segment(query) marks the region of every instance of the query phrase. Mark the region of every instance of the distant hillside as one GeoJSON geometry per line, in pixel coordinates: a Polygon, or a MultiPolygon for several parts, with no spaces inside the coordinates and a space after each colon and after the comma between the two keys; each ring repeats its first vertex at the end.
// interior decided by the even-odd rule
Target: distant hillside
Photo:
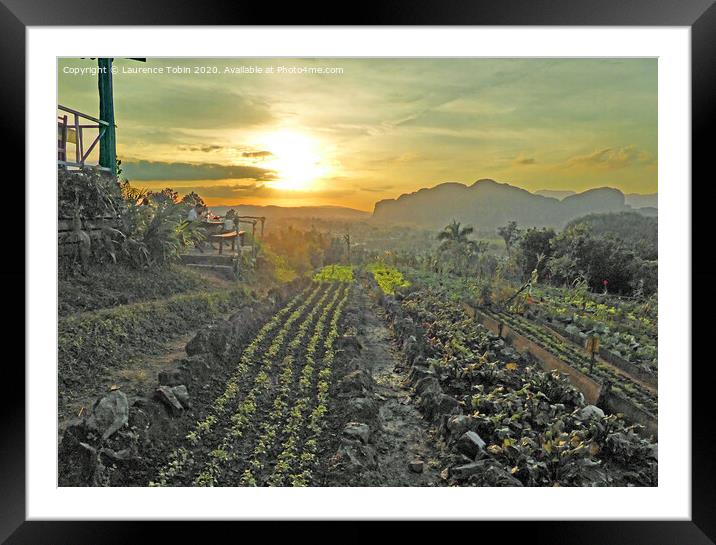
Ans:
{"type": "Polygon", "coordinates": [[[554,198],[561,200],[568,196],[574,195],[576,193],[575,191],[567,190],[562,191],[558,190],[554,190],[542,189],[543,190],[538,190],[534,192],[537,195],[554,198]]]}
{"type": "Polygon", "coordinates": [[[333,206],[316,206],[294,207],[246,205],[240,205],[236,206],[213,206],[209,207],[216,215],[224,215],[228,210],[232,209],[236,210],[239,215],[256,216],[264,216],[270,219],[298,219],[351,220],[355,221],[369,219],[371,215],[369,212],[362,211],[345,207],[333,206]]]}
{"type": "Polygon", "coordinates": [[[635,209],[644,208],[658,208],[658,196],[657,192],[652,194],[625,194],[625,203],[635,209]]]}
{"type": "Polygon", "coordinates": [[[657,258],[658,252],[658,220],[653,217],[647,217],[635,212],[624,212],[620,213],[592,214],[570,221],[567,227],[582,224],[588,226],[593,234],[600,236],[606,236],[611,235],[624,241],[636,249],[643,258],[653,260],[657,258]]]}
{"type": "Polygon", "coordinates": [[[523,226],[549,226],[561,228],[570,220],[591,213],[614,212],[626,211],[624,194],[613,188],[599,188],[568,196],[561,200],[534,194],[517,187],[483,178],[470,186],[452,182],[402,195],[398,198],[379,201],[375,206],[373,218],[376,222],[408,224],[431,228],[441,228],[453,219],[477,228],[493,229],[513,219],[523,226]]]}

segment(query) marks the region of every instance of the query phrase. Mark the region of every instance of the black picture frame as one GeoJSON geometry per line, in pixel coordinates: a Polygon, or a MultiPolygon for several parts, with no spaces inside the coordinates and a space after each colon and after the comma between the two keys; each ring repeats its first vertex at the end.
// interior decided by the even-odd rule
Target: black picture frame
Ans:
{"type": "MultiPolygon", "coordinates": [[[[150,3],[138,0],[110,1],[0,0],[0,89],[2,93],[2,126],[6,134],[6,156],[12,159],[5,165],[18,170],[13,176],[4,168],[5,178],[24,179],[25,135],[25,31],[27,26],[86,25],[245,25],[274,24],[426,25],[689,26],[692,32],[692,179],[706,175],[709,156],[707,132],[714,113],[716,90],[716,8],[713,0],[543,0],[522,0],[439,2],[435,0],[364,1],[345,12],[345,4],[306,4],[230,3],[207,0],[200,2],[156,0],[150,3]]],[[[699,360],[693,350],[692,363],[692,517],[690,521],[567,522],[549,521],[483,523],[475,539],[485,539],[494,531],[510,540],[526,540],[530,543],[578,543],[586,545],[647,544],[699,545],[716,542],[716,450],[711,439],[713,432],[712,387],[709,375],[710,359],[699,360]]],[[[163,541],[188,535],[185,522],[25,522],[25,417],[24,372],[16,359],[4,358],[3,431],[0,440],[0,537],[8,544],[31,543],[127,543],[141,541],[150,526],[164,533],[163,541]]],[[[694,185],[692,181],[692,248],[711,248],[708,226],[696,223],[708,217],[709,199],[693,199],[694,185]]],[[[710,291],[715,276],[714,258],[704,251],[691,264],[692,284],[710,291]]],[[[1,268],[3,286],[25,285],[24,257],[13,255],[14,265],[1,268]]],[[[708,319],[699,320],[692,306],[692,342],[707,338],[708,319]]],[[[21,338],[26,324],[15,313],[14,325],[18,332],[8,331],[8,338],[21,338]]],[[[19,290],[13,290],[7,308],[25,308],[19,290]]],[[[225,531],[223,523],[196,523],[201,531],[225,531]]]]}

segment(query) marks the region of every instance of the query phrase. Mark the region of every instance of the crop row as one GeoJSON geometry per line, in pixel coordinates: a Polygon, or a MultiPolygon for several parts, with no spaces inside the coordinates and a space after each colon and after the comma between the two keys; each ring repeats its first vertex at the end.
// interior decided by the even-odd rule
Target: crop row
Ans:
{"type": "MultiPolygon", "coordinates": [[[[196,486],[214,486],[217,482],[217,478],[222,467],[228,462],[236,462],[235,458],[238,447],[262,400],[266,398],[270,392],[273,385],[272,376],[273,368],[277,366],[277,362],[282,348],[285,343],[294,323],[303,315],[303,309],[310,306],[311,310],[304,318],[298,330],[300,335],[308,330],[303,325],[312,323],[315,317],[321,310],[334,287],[324,286],[319,290],[323,293],[312,307],[313,299],[309,298],[304,305],[292,313],[288,318],[261,359],[259,370],[251,389],[241,402],[230,419],[231,424],[225,429],[223,438],[219,446],[210,452],[209,457],[202,470],[193,481],[196,486]]],[[[281,366],[291,368],[294,359],[289,355],[281,361],[281,366]]]]}
{"type": "Polygon", "coordinates": [[[483,486],[654,486],[657,481],[656,445],[636,435],[634,426],[628,426],[616,415],[605,416],[594,408],[586,407],[582,398],[566,379],[557,372],[547,373],[538,368],[499,358],[502,342],[475,321],[468,319],[457,302],[451,300],[445,290],[422,288],[401,296],[400,305],[403,316],[410,317],[409,326],[397,327],[396,334],[406,337],[415,334],[415,327],[420,328],[422,341],[421,353],[427,364],[445,392],[456,399],[465,413],[448,419],[448,425],[442,429],[449,446],[464,454],[476,455],[475,463],[450,467],[449,476],[461,482],[483,486]],[[475,442],[459,440],[466,429],[477,434],[485,446],[477,447],[475,442]]]}
{"type": "Polygon", "coordinates": [[[353,281],[353,267],[349,265],[327,265],[320,270],[313,276],[313,280],[317,282],[340,282],[349,283],[353,281]]]}
{"type": "Polygon", "coordinates": [[[371,273],[384,294],[393,295],[396,288],[405,287],[409,286],[409,282],[404,278],[401,272],[394,267],[386,265],[382,263],[372,263],[367,266],[367,271],[371,273]]]}
{"type": "MultiPolygon", "coordinates": [[[[206,417],[195,424],[194,428],[186,437],[189,443],[193,447],[199,444],[202,437],[208,434],[228,408],[239,392],[239,386],[246,378],[250,371],[257,354],[273,332],[282,325],[286,327],[284,321],[287,315],[293,316],[300,315],[314,299],[319,291],[319,286],[309,286],[294,297],[282,308],[262,327],[254,338],[244,349],[235,369],[226,384],[224,392],[215,399],[206,417]]],[[[172,452],[166,465],[160,470],[156,480],[149,485],[164,486],[183,470],[188,461],[192,459],[190,451],[185,447],[179,447],[172,452]]]]}
{"type": "Polygon", "coordinates": [[[241,478],[241,485],[248,486],[255,486],[259,484],[260,474],[264,469],[279,441],[287,433],[285,428],[296,410],[290,403],[294,388],[295,363],[303,362],[303,367],[300,371],[297,389],[300,395],[308,391],[312,383],[315,360],[320,341],[323,339],[330,314],[336,306],[342,290],[336,289],[331,300],[328,305],[322,307],[321,311],[305,350],[304,354],[299,354],[299,349],[303,340],[307,333],[310,322],[304,322],[299,330],[299,334],[290,342],[291,355],[287,356],[280,375],[278,392],[275,397],[271,413],[264,419],[260,426],[259,438],[253,451],[253,456],[241,478]]]}
{"type": "Polygon", "coordinates": [[[658,413],[658,403],[655,395],[645,388],[625,375],[618,373],[608,365],[598,362],[591,366],[589,358],[570,342],[562,340],[554,334],[526,319],[504,312],[494,312],[486,311],[497,320],[505,323],[531,340],[543,346],[581,372],[603,382],[609,381],[613,390],[626,396],[647,411],[655,415],[658,413]]]}
{"type": "Polygon", "coordinates": [[[292,486],[306,486],[311,483],[313,470],[316,462],[318,448],[328,409],[329,392],[332,375],[332,369],[335,357],[334,343],[339,334],[338,324],[350,293],[350,286],[344,288],[342,296],[333,313],[328,332],[323,344],[323,356],[318,364],[318,375],[314,394],[310,378],[315,373],[316,361],[308,360],[299,387],[300,394],[292,409],[284,429],[284,441],[273,472],[266,483],[272,486],[284,486],[287,482],[292,486]],[[301,438],[306,434],[306,438],[301,448],[301,438]]]}

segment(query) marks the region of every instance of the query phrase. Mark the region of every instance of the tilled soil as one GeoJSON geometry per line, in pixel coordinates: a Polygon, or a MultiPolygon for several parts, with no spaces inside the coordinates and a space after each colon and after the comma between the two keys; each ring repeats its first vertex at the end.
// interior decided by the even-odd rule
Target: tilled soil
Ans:
{"type": "MultiPolygon", "coordinates": [[[[176,361],[188,336],[176,342],[168,357],[150,359],[133,371],[155,375],[158,370],[177,367],[186,381],[192,404],[176,414],[156,400],[133,395],[134,375],[107,377],[129,395],[129,429],[122,428],[108,440],[99,440],[86,421],[73,423],[72,436],[61,448],[61,486],[146,486],[151,483],[167,486],[437,486],[446,484],[440,477],[441,440],[415,407],[402,354],[395,344],[380,307],[369,298],[367,286],[354,282],[350,289],[336,285],[315,286],[294,300],[293,306],[261,340],[257,340],[250,363],[231,380],[254,332],[237,344],[214,346],[222,329],[221,323],[194,337],[185,351],[191,356],[176,361]],[[213,414],[215,419],[194,443],[187,434],[213,414]],[[216,400],[235,379],[235,391],[227,400],[226,406],[217,412],[216,400]],[[325,403],[325,413],[320,429],[312,425],[314,414],[325,403]],[[350,390],[357,372],[366,389],[350,390]],[[370,434],[351,436],[345,429],[357,426],[370,434]],[[369,408],[368,414],[356,413],[356,400],[369,408]],[[328,396],[321,398],[321,380],[327,380],[328,396]],[[336,339],[328,344],[331,329],[336,339]],[[346,466],[345,453],[351,458],[346,466]]],[[[270,321],[254,314],[253,332],[270,321]]]]}
{"type": "MultiPolygon", "coordinates": [[[[360,316],[357,338],[362,348],[349,367],[367,371],[375,382],[370,396],[377,402],[377,417],[373,422],[371,438],[367,446],[374,448],[376,463],[358,469],[357,474],[351,474],[349,483],[345,481],[346,475],[328,470],[323,485],[329,486],[439,486],[445,483],[440,477],[440,449],[436,431],[425,420],[416,408],[407,379],[403,358],[386,323],[382,309],[369,298],[364,288],[360,285],[355,288],[354,304],[360,316]]],[[[343,407],[336,412],[342,413],[334,424],[334,432],[337,436],[341,433],[340,426],[353,418],[349,410],[343,407]]]]}

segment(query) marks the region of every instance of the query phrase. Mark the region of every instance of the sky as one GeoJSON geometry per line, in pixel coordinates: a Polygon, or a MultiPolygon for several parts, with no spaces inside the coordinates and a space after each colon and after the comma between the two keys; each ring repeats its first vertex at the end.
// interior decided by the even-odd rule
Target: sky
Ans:
{"type": "MultiPolygon", "coordinates": [[[[533,191],[543,189],[580,191],[609,185],[629,194],[657,192],[657,59],[235,59],[187,59],[167,58],[142,61],[115,58],[113,78],[118,157],[130,184],[151,189],[172,187],[182,193],[196,190],[210,205],[273,204],[284,206],[337,205],[372,211],[375,202],[449,181],[470,184],[485,177],[533,191]]],[[[98,116],[96,61],[85,59],[58,59],[58,104],[98,116]]]]}

